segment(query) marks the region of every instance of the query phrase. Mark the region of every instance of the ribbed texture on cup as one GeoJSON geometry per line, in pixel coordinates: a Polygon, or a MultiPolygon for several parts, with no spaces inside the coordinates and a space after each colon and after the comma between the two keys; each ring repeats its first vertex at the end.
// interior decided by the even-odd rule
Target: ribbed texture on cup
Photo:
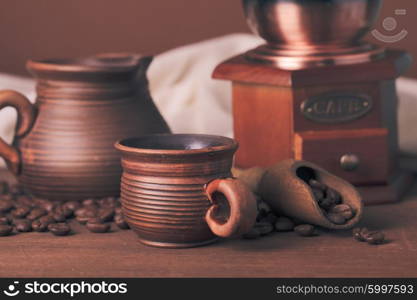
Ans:
{"type": "Polygon", "coordinates": [[[232,159],[235,149],[229,149],[209,155],[205,153],[190,155],[155,155],[123,153],[122,164],[124,171],[122,178],[121,192],[122,206],[123,211],[131,228],[137,233],[141,241],[148,244],[166,247],[187,247],[201,245],[216,238],[210,230],[205,220],[205,214],[211,204],[206,195],[204,188],[207,183],[214,179],[229,177],[232,163],[232,159]]]}

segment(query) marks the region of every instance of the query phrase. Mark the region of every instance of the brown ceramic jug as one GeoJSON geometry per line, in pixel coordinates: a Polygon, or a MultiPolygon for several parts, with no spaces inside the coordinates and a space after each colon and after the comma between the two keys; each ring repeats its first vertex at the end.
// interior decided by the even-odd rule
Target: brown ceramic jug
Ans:
{"type": "Polygon", "coordinates": [[[157,133],[168,133],[169,129],[153,102],[149,93],[146,72],[153,58],[124,54],[111,54],[81,59],[67,60],[29,61],[27,67],[37,80],[37,102],[33,105],[22,95],[13,91],[0,91],[0,109],[10,105],[18,111],[18,119],[15,136],[12,147],[0,139],[0,156],[4,158],[10,170],[15,174],[22,185],[35,196],[55,200],[77,200],[92,197],[114,196],[119,194],[121,170],[119,155],[113,146],[115,141],[126,137],[157,133]]]}

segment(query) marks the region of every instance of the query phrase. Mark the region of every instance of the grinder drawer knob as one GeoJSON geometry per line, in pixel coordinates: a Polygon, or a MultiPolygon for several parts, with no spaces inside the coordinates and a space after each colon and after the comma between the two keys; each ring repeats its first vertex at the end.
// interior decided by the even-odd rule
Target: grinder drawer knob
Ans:
{"type": "Polygon", "coordinates": [[[356,170],[359,166],[360,162],[360,160],[358,156],[354,154],[346,154],[342,156],[340,160],[340,164],[343,170],[348,171],[352,171],[356,170]]]}

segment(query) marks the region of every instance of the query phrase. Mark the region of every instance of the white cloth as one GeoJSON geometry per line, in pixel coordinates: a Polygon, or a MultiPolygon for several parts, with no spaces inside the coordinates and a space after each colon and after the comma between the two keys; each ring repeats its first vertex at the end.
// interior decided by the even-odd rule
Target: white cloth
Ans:
{"type": "MultiPolygon", "coordinates": [[[[175,133],[205,133],[232,136],[231,93],[231,86],[229,82],[211,79],[211,75],[216,65],[228,58],[255,47],[263,42],[258,38],[248,34],[234,34],[175,49],[157,56],[148,71],[151,93],[157,106],[175,133]]],[[[417,155],[417,80],[401,78],[398,82],[398,91],[400,99],[399,112],[399,131],[400,147],[403,152],[409,155],[417,155]]],[[[31,101],[35,99],[34,80],[5,74],[0,74],[0,89],[11,89],[16,90],[28,96],[31,101]]],[[[0,136],[9,142],[12,138],[16,115],[12,109],[6,108],[0,112],[0,136]]]]}
{"type": "Polygon", "coordinates": [[[252,35],[246,34],[235,34],[206,41],[172,50],[158,56],[151,65],[148,74],[150,82],[150,88],[154,101],[174,132],[179,133],[205,133],[232,136],[231,101],[231,84],[227,81],[211,79],[212,73],[217,65],[226,59],[250,49],[262,43],[260,39],[252,35]]]}

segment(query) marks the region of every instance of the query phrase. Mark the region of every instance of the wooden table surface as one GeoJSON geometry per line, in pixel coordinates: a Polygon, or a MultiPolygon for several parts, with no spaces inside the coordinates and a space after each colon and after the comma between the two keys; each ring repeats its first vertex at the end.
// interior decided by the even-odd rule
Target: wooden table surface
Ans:
{"type": "MultiPolygon", "coordinates": [[[[319,237],[305,238],[299,237],[292,233],[276,233],[258,240],[227,240],[205,247],[179,250],[151,248],[140,244],[132,231],[120,231],[116,229],[109,234],[93,234],[74,222],[73,227],[75,234],[65,237],[55,237],[48,233],[29,233],[0,238],[0,277],[417,277],[417,184],[402,202],[392,205],[366,207],[361,225],[384,231],[392,242],[384,245],[373,246],[353,240],[348,232],[322,232],[319,237]]],[[[8,177],[4,172],[0,172],[0,178],[8,177]]]]}

